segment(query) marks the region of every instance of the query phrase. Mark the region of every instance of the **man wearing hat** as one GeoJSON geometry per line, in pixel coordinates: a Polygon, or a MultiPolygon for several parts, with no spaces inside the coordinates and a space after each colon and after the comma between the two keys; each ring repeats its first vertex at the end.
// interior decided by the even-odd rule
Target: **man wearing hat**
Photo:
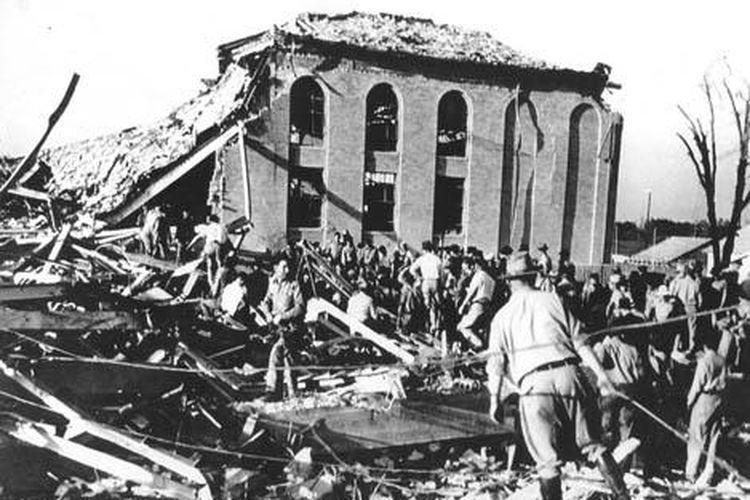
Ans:
{"type": "Polygon", "coordinates": [[[698,325],[698,319],[696,315],[702,304],[702,296],[700,292],[700,287],[698,282],[691,273],[691,271],[685,263],[678,263],[676,267],[677,271],[676,277],[670,282],[669,289],[670,294],[678,298],[682,303],[684,311],[687,316],[687,344],[686,354],[693,355],[696,350],[695,338],[698,325]]]}
{"type": "Polygon", "coordinates": [[[537,284],[538,288],[545,291],[553,291],[554,287],[550,276],[552,272],[553,264],[552,260],[548,253],[549,246],[545,243],[541,243],[537,248],[541,254],[537,260],[539,271],[539,276],[537,284]]]}
{"type": "Polygon", "coordinates": [[[598,421],[595,394],[579,365],[583,363],[589,367],[597,377],[602,396],[612,394],[614,389],[593,351],[581,334],[579,321],[567,310],[557,294],[536,290],[533,285],[536,275],[527,252],[513,255],[508,264],[508,273],[505,278],[511,287],[511,296],[508,302],[494,317],[490,329],[487,369],[491,417],[496,419],[499,407],[500,390],[506,372],[519,389],[519,417],[526,445],[538,468],[542,497],[546,500],[563,499],[559,467],[566,459],[577,458],[582,451],[597,464],[603,476],[619,500],[629,498],[619,466],[594,434],[598,421]]]}

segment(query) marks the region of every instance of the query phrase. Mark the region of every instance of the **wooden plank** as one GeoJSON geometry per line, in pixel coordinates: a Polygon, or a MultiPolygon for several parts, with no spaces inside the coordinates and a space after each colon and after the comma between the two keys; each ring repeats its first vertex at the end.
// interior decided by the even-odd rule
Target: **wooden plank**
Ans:
{"type": "Polygon", "coordinates": [[[71,99],[80,78],[78,74],[74,74],[72,77],[65,94],[61,102],[49,118],[47,127],[43,135],[34,148],[21,162],[11,174],[2,186],[0,186],[0,198],[12,187],[16,184],[19,179],[36,164],[37,156],[50,133],[57,123],[68,105],[71,99]]]}
{"type": "MultiPolygon", "coordinates": [[[[28,265],[29,261],[28,257],[38,256],[49,246],[55,241],[57,235],[53,233],[46,236],[42,242],[41,242],[33,249],[26,255],[22,256],[22,257],[17,264],[13,269],[14,273],[20,271],[28,265]]],[[[15,241],[18,243],[18,240],[15,241]]]]}
{"type": "Polygon", "coordinates": [[[194,497],[198,500],[211,500],[211,494],[206,480],[202,473],[184,458],[157,450],[112,428],[87,419],[77,410],[41,387],[30,378],[18,370],[7,365],[4,361],[0,359],[0,374],[13,380],[30,393],[39,399],[53,411],[65,417],[69,422],[63,437],[69,439],[85,432],[91,435],[137,454],[161,466],[178,474],[192,482],[198,490],[194,497]]]}
{"type": "Polygon", "coordinates": [[[249,221],[251,217],[251,190],[248,168],[244,134],[244,127],[241,123],[239,134],[239,151],[241,163],[241,171],[242,175],[244,196],[243,195],[244,207],[244,215],[249,221]]]}
{"type": "Polygon", "coordinates": [[[163,260],[143,254],[138,254],[130,252],[122,252],[129,261],[133,262],[164,271],[172,272],[178,269],[180,265],[174,262],[163,260]]]}
{"type": "Polygon", "coordinates": [[[98,252],[88,249],[76,244],[72,244],[71,247],[84,257],[97,261],[106,268],[111,271],[121,275],[130,274],[120,266],[118,262],[105,256],[98,252]]]}
{"type": "Polygon", "coordinates": [[[235,402],[235,396],[247,395],[253,393],[253,386],[248,384],[246,380],[233,372],[221,371],[218,365],[212,359],[180,342],[176,347],[175,352],[180,361],[190,367],[199,370],[204,378],[229,401],[235,402]]]}
{"type": "Polygon", "coordinates": [[[0,309],[0,316],[2,320],[2,328],[19,331],[58,331],[113,330],[134,331],[142,329],[145,325],[131,312],[117,311],[58,312],[54,313],[32,310],[19,310],[5,307],[0,309]]]}
{"type": "Polygon", "coordinates": [[[43,268],[43,273],[51,273],[53,266],[52,262],[56,261],[72,229],[72,224],[67,223],[63,225],[62,229],[55,241],[55,243],[43,268]]]}
{"type": "Polygon", "coordinates": [[[14,425],[7,423],[2,425],[3,430],[20,441],[38,447],[46,449],[58,455],[83,465],[124,480],[142,485],[155,490],[165,497],[186,500],[195,500],[197,492],[195,488],[178,483],[160,474],[155,473],[145,468],[112,455],[57,436],[50,432],[45,427],[28,422],[19,422],[14,425]]]}
{"type": "Polygon", "coordinates": [[[108,225],[115,225],[122,221],[142,207],[146,203],[200,164],[205,159],[211,154],[217,151],[232,138],[238,133],[238,126],[235,125],[193,153],[185,160],[177,165],[164,175],[155,181],[134,199],[128,202],[122,207],[104,219],[108,225]]]}
{"type": "Polygon", "coordinates": [[[0,285],[0,303],[7,302],[35,300],[53,298],[65,296],[68,292],[71,286],[71,282],[64,282],[55,284],[39,284],[17,285],[0,285]]]}
{"type": "Polygon", "coordinates": [[[47,203],[51,202],[51,197],[47,194],[43,192],[35,190],[30,189],[22,186],[12,188],[8,189],[8,193],[16,196],[33,199],[40,201],[47,202],[47,203]]]}
{"type": "Polygon", "coordinates": [[[317,298],[312,298],[308,301],[306,321],[316,321],[320,314],[326,313],[344,323],[350,330],[354,334],[356,334],[372,342],[385,351],[395,356],[403,362],[409,364],[414,364],[416,361],[416,357],[404,349],[395,341],[387,337],[376,332],[323,299],[317,298]]]}

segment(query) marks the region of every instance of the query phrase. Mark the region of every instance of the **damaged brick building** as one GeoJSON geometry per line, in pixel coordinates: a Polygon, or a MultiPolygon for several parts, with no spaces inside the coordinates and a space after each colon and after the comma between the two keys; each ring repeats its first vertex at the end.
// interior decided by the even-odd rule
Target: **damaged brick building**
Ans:
{"type": "Polygon", "coordinates": [[[148,202],[165,202],[196,210],[218,211],[226,223],[245,215],[255,226],[242,245],[257,250],[281,247],[288,237],[328,241],[335,231],[347,231],[389,246],[403,240],[412,246],[432,237],[444,244],[472,245],[493,253],[506,244],[515,248],[546,242],[553,251],[569,248],[574,261],[582,264],[607,262],[612,244],[622,119],[601,100],[609,84],[609,68],[601,64],[589,72],[560,68],[522,55],[484,33],[397,15],[352,13],[338,16],[303,14],[290,23],[218,47],[221,78],[213,88],[146,131],[127,130],[101,141],[98,153],[80,145],[58,148],[45,155],[59,189],[84,193],[90,209],[112,224],[120,224],[148,202]],[[75,176],[60,176],[65,164],[77,170],[75,176]],[[98,158],[82,167],[86,155],[98,158]]]}
{"type": "MultiPolygon", "coordinates": [[[[521,55],[485,34],[412,18],[354,13],[340,16],[302,15],[293,24],[219,46],[219,62],[222,69],[233,63],[253,69],[269,49],[268,86],[263,92],[262,130],[249,126],[243,162],[234,152],[236,166],[246,165],[250,190],[248,201],[260,246],[273,245],[288,235],[324,241],[335,231],[348,230],[386,245],[400,239],[414,245],[433,237],[446,244],[473,245],[486,251],[496,251],[505,244],[517,247],[546,242],[554,249],[569,248],[575,261],[582,263],[603,262],[608,256],[614,216],[621,122],[599,99],[609,80],[605,66],[589,73],[557,68],[521,55]]],[[[226,193],[231,205],[242,205],[244,184],[228,177],[226,193]]]]}

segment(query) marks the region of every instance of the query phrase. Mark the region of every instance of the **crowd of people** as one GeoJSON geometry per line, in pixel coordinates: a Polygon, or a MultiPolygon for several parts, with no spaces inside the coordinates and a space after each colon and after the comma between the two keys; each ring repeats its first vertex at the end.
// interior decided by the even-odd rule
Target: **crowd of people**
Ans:
{"type": "Polygon", "coordinates": [[[503,248],[498,254],[485,254],[475,248],[437,247],[430,240],[422,243],[420,252],[401,243],[390,251],[367,238],[357,245],[349,232],[335,233],[329,244],[295,242],[276,255],[273,272],[264,287],[266,294],[252,301],[252,290],[261,286],[226,262],[226,232],[215,228],[201,233],[206,242],[203,253],[207,265],[224,283],[213,289],[225,314],[246,322],[255,318],[256,323],[281,332],[272,347],[266,379],[267,398],[282,397],[282,372],[289,392],[295,391],[291,373],[278,367],[295,363],[295,353],[303,351],[305,300],[313,294],[324,297],[356,319],[380,331],[397,330],[402,334],[429,335],[445,354],[489,353],[487,362],[492,418],[503,406],[502,382],[505,377],[520,395],[519,415],[527,449],[538,464],[544,498],[561,498],[559,468],[561,461],[584,453],[596,463],[618,498],[628,498],[620,470],[608,452],[632,436],[641,440],[641,448],[630,464],[651,476],[667,458],[662,454],[666,431],[657,433],[645,414],[638,411],[631,401],[662,410],[662,418],[674,426],[681,420],[690,424],[684,476],[691,481],[707,484],[714,474],[714,457],[721,428],[722,404],[729,370],[745,372],[749,367],[744,331],[745,319],[750,316],[750,279],[739,284],[736,270],[715,271],[706,277],[698,262],[678,263],[673,275],[650,273],[639,267],[626,274],[618,269],[611,270],[603,284],[599,275],[593,272],[580,281],[568,251],[562,250],[555,264],[545,243],[535,250],[503,248]],[[328,279],[298,270],[308,248],[326,262],[331,272],[356,290],[348,297],[328,279]],[[598,392],[589,387],[591,372],[598,383],[598,392]],[[381,312],[389,310],[396,320],[391,322],[381,312]],[[686,383],[681,382],[686,372],[693,376],[686,383]]]}

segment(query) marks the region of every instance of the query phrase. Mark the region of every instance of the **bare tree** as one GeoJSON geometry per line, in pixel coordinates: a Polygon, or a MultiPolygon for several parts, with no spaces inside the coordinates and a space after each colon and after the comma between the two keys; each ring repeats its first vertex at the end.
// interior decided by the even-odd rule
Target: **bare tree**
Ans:
{"type": "Polygon", "coordinates": [[[681,105],[679,109],[687,123],[687,133],[677,133],[678,137],[684,146],[694,167],[705,196],[708,224],[715,264],[722,268],[728,266],[734,249],[736,235],[741,223],[742,210],[750,203],[750,193],[747,188],[748,147],[750,140],[750,86],[746,83],[739,86],[733,86],[727,77],[722,78],[720,84],[713,86],[706,75],[701,88],[708,105],[708,123],[706,128],[700,117],[691,117],[681,105]],[[716,97],[726,96],[730,105],[733,124],[737,134],[738,156],[735,170],[736,174],[731,212],[727,226],[720,227],[717,215],[716,199],[717,193],[716,177],[718,168],[716,126],[716,97]],[[720,240],[726,235],[722,248],[720,240]]]}

